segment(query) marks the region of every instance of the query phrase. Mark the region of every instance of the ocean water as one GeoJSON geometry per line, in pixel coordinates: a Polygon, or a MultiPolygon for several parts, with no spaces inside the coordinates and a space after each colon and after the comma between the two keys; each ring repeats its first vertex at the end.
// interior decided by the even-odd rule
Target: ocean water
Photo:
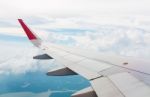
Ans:
{"type": "Polygon", "coordinates": [[[89,85],[88,81],[83,78],[82,77],[77,75],[73,76],[60,76],[62,77],[54,76],[48,76],[43,72],[28,72],[30,73],[15,75],[1,75],[0,78],[0,97],[70,97],[72,93],[73,93],[88,86],[90,86],[89,85]]]}

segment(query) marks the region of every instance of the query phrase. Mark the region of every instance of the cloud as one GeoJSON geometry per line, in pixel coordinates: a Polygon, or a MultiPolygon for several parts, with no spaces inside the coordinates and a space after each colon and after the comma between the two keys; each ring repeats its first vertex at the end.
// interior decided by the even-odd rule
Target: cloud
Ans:
{"type": "MultiPolygon", "coordinates": [[[[145,58],[145,57],[149,58],[149,53],[146,53],[150,51],[149,44],[150,44],[149,37],[150,36],[148,26],[145,27],[141,22],[146,22],[146,19],[144,20],[138,17],[133,18],[131,17],[125,17],[127,18],[122,17],[118,17],[118,19],[113,17],[112,18],[108,17],[104,17],[104,21],[103,18],[97,19],[99,18],[93,19],[94,18],[88,19],[83,19],[77,20],[79,19],[73,21],[73,22],[78,25],[75,28],[74,26],[72,27],[74,29],[87,29],[87,31],[83,31],[81,30],[78,34],[78,32],[71,31],[71,32],[66,30],[66,32],[65,33],[60,31],[60,33],[57,33],[57,31],[54,31],[49,34],[49,40],[53,40],[56,44],[57,43],[67,40],[71,42],[65,42],[66,44],[71,45],[75,45],[77,46],[91,49],[108,52],[115,52],[115,53],[124,55],[128,56],[141,57],[145,58]]],[[[61,29],[61,27],[57,26],[59,27],[53,28],[56,29],[61,29]]],[[[68,28],[71,28],[71,27],[71,25],[69,26],[68,24],[68,28]]],[[[66,27],[63,28],[67,28],[67,25],[66,27]]],[[[69,21],[69,20],[70,19],[66,20],[69,21]]],[[[147,21],[149,20],[148,18],[147,21]]]]}
{"type": "Polygon", "coordinates": [[[8,42],[2,42],[6,45],[1,44],[1,49],[0,54],[4,56],[1,56],[0,59],[0,74],[7,74],[5,75],[14,74],[23,74],[29,72],[34,72],[38,71],[47,72],[47,71],[55,66],[55,67],[58,65],[52,65],[53,63],[54,62],[50,60],[38,61],[40,60],[35,60],[34,61],[33,56],[35,56],[41,53],[38,49],[29,45],[28,45],[25,43],[15,43],[11,42],[7,43],[8,42]],[[25,44],[28,46],[24,47],[25,44]]]}
{"type": "MultiPolygon", "coordinates": [[[[50,27],[48,31],[50,31],[49,34],[49,36],[47,40],[50,41],[60,44],[64,43],[63,42],[68,45],[77,46],[83,48],[87,48],[101,51],[110,52],[115,52],[115,53],[127,56],[142,57],[149,57],[149,53],[148,53],[150,49],[149,46],[150,41],[149,40],[149,35],[150,37],[149,30],[144,28],[147,28],[140,23],[147,21],[142,19],[140,21],[139,17],[132,18],[128,17],[118,17],[118,19],[108,17],[108,19],[105,19],[106,18],[105,16],[103,21],[101,18],[100,20],[91,18],[92,19],[78,19],[76,20],[72,18],[71,19],[64,19],[64,23],[65,23],[65,20],[74,22],[74,24],[76,24],[77,25],[72,27],[72,30],[70,30],[66,29],[67,27],[68,26],[68,28],[71,29],[71,26],[72,25],[63,26],[66,30],[62,30],[62,27],[57,26],[57,23],[59,24],[59,22],[56,22],[55,25],[57,27],[50,27]],[[77,28],[79,32],[75,32],[77,28]]],[[[41,28],[46,31],[47,31],[48,26],[44,28],[41,28]]]]}
{"type": "MultiPolygon", "coordinates": [[[[26,17],[26,22],[39,37],[43,40],[47,42],[52,42],[58,44],[64,45],[68,45],[73,47],[76,46],[81,48],[86,49],[96,50],[101,52],[112,53],[120,54],[126,56],[132,56],[136,57],[149,58],[150,56],[150,35],[149,31],[150,31],[149,27],[144,25],[149,22],[149,18],[143,16],[142,18],[137,16],[135,17],[130,17],[122,16],[114,17],[106,16],[108,17],[103,16],[99,17],[93,16],[95,17],[67,17],[69,18],[62,17],[54,18],[45,16],[37,16],[34,21],[30,16],[29,21],[26,17]],[[38,21],[36,20],[41,19],[38,21]]],[[[1,44],[1,49],[0,54],[3,55],[0,59],[1,64],[0,67],[0,73],[3,74],[18,74],[22,73],[38,71],[38,70],[45,71],[52,68],[59,65],[60,64],[49,65],[54,63],[51,61],[41,61],[33,60],[32,57],[42,52],[37,49],[33,47],[32,47],[29,41],[24,40],[28,42],[25,43],[19,42],[17,44],[7,43],[2,41],[1,44]],[[26,44],[27,48],[23,46],[26,44]],[[45,65],[40,65],[42,64],[47,64],[45,65]],[[17,45],[19,44],[20,46],[17,45]]],[[[14,25],[18,25],[16,26],[8,27],[4,27],[0,28],[0,29],[6,29],[5,31],[1,30],[0,33],[8,35],[10,39],[11,35],[19,37],[25,37],[25,35],[23,31],[20,27],[17,21],[14,25]],[[13,34],[9,32],[13,30],[13,34]],[[20,32],[20,34],[17,33],[20,32]]]]}

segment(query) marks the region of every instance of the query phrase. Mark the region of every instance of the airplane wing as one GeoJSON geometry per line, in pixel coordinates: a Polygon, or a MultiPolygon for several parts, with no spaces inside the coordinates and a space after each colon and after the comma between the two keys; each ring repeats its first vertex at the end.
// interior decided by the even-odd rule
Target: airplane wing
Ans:
{"type": "Polygon", "coordinates": [[[45,52],[46,54],[34,57],[40,59],[45,59],[43,58],[50,59],[54,59],[58,62],[64,65],[66,67],[61,68],[57,68],[48,72],[47,75],[54,76],[58,76],[73,75],[78,74],[82,76],[88,80],[91,84],[91,86],[81,90],[73,94],[72,97],[150,97],[150,61],[136,58],[127,57],[112,55],[105,54],[96,52],[92,52],[88,50],[83,50],[76,48],[72,48],[54,44],[52,43],[45,43],[34,33],[27,26],[23,21],[22,19],[18,19],[21,25],[28,37],[31,42],[36,46],[45,52]]]}

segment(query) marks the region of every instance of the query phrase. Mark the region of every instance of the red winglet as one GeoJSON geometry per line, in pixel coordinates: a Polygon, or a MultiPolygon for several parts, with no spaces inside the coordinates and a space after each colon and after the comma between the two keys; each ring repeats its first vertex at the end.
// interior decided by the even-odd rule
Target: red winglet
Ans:
{"type": "Polygon", "coordinates": [[[27,26],[23,21],[22,19],[18,19],[19,22],[27,35],[30,40],[37,39],[37,38],[34,34],[27,26]]]}

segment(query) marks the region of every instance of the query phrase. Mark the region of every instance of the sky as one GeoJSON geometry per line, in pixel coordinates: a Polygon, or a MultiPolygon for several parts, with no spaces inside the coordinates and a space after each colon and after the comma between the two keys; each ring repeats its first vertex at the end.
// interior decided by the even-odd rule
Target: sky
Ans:
{"type": "MultiPolygon", "coordinates": [[[[149,3],[150,5],[150,0],[0,0],[0,56],[0,74],[1,82],[6,84],[5,88],[15,90],[7,84],[9,83],[20,89],[33,88],[33,90],[28,92],[23,91],[17,94],[11,93],[0,95],[0,97],[11,97],[10,95],[18,96],[22,95],[26,95],[39,97],[43,97],[45,95],[49,96],[52,91],[45,91],[44,93],[34,93],[34,90],[43,88],[36,88],[38,83],[32,83],[32,82],[32,78],[36,78],[34,80],[44,80],[47,79],[47,83],[44,84],[40,86],[38,87],[44,87],[49,88],[48,85],[54,85],[52,84],[47,84],[49,81],[56,82],[44,76],[45,78],[41,79],[42,74],[44,74],[48,71],[54,68],[62,65],[53,60],[48,60],[44,61],[32,60],[33,56],[44,53],[37,48],[33,46],[27,38],[25,34],[17,20],[18,18],[22,18],[25,22],[42,40],[46,42],[50,42],[62,45],[74,47],[78,47],[84,49],[88,49],[105,53],[110,54],[114,53],[118,55],[136,57],[146,59],[150,59],[150,14],[149,12],[150,8],[149,3]],[[17,80],[19,84],[12,84],[12,81],[16,83],[16,79],[18,79],[18,74],[21,81],[17,80]],[[28,72],[30,76],[32,73],[37,73],[30,77],[24,74],[28,74],[28,72]],[[36,77],[36,74],[38,75],[39,71],[43,73],[36,77]],[[8,80],[12,74],[14,78],[8,80]],[[3,76],[8,78],[3,81],[3,76]],[[25,82],[29,80],[30,84],[25,82]],[[34,86],[30,87],[31,83],[34,86]],[[20,88],[20,84],[22,87],[24,88],[20,88]]],[[[77,85],[81,86],[80,88],[90,85],[83,79],[74,77],[78,82],[72,86],[77,89],[79,89],[77,85]]],[[[67,78],[64,84],[72,88],[68,80],[72,81],[74,79],[67,78]]],[[[61,89],[65,89],[63,85],[59,81],[61,89]]],[[[63,91],[54,91],[52,92],[61,92],[65,92],[63,91]]],[[[70,91],[69,95],[74,92],[70,91]]],[[[60,79],[65,81],[66,79],[60,79]]],[[[0,92],[4,90],[0,90],[0,92]]],[[[59,94],[60,96],[63,94],[59,94]]],[[[53,84],[56,85],[57,83],[53,84]]]]}
{"type": "Polygon", "coordinates": [[[62,16],[66,16],[64,17],[71,16],[77,16],[84,15],[88,16],[95,15],[102,15],[107,14],[112,15],[110,14],[121,15],[119,14],[128,15],[126,14],[135,15],[149,15],[149,5],[150,1],[148,0],[43,0],[12,0],[14,1],[6,0],[0,0],[0,7],[1,5],[0,13],[1,11],[0,16],[3,17],[12,17],[28,16],[38,14],[36,15],[41,15],[41,14],[45,15],[49,15],[57,17],[62,16]]]}
{"type": "MultiPolygon", "coordinates": [[[[1,49],[1,53],[10,51],[9,46],[11,46],[11,51],[16,50],[16,52],[20,50],[21,52],[24,51],[24,53],[30,52],[30,55],[21,56],[23,55],[18,55],[20,59],[21,63],[25,65],[24,61],[30,56],[30,58],[36,53],[42,52],[32,46],[26,37],[24,33],[17,20],[18,18],[22,18],[39,37],[43,40],[47,42],[52,42],[58,44],[70,46],[75,46],[80,47],[84,49],[88,48],[89,49],[109,53],[113,53],[125,56],[129,56],[146,58],[150,58],[150,22],[149,15],[150,5],[149,7],[150,0],[10,0],[0,0],[0,35],[1,49]],[[31,50],[27,49],[29,46],[32,50],[36,49],[35,52],[31,50]],[[26,44],[27,47],[27,48],[22,48],[21,47],[26,44]]],[[[6,69],[5,65],[1,65],[2,71],[3,73],[6,70],[12,69],[10,70],[20,72],[14,69],[19,65],[13,66],[13,65],[6,69]],[[5,67],[4,71],[3,70],[3,66],[5,67]]],[[[30,70],[31,66],[29,64],[29,68],[19,70],[24,72],[30,70]]],[[[12,61],[5,63],[17,62],[14,64],[19,64],[14,57],[12,61]]],[[[0,59],[3,60],[4,57],[1,57],[0,59]]],[[[9,55],[7,52],[5,56],[9,55]]],[[[31,60],[27,62],[33,62],[31,60]]]]}

